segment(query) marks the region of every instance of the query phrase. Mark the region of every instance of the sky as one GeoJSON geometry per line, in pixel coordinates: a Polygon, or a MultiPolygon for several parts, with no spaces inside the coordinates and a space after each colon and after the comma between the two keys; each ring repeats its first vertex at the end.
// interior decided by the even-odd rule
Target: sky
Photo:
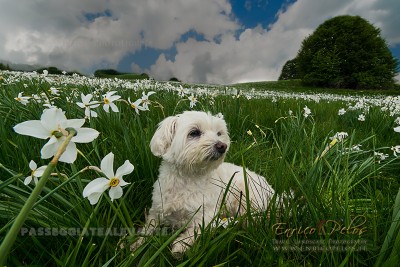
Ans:
{"type": "MultiPolygon", "coordinates": [[[[34,64],[45,66],[54,66],[67,71],[76,70],[86,74],[91,74],[97,69],[116,69],[123,72],[147,73],[156,80],[166,80],[175,77],[185,82],[199,83],[228,84],[253,81],[277,80],[285,62],[295,57],[304,39],[326,20],[339,15],[358,15],[366,19],[381,30],[381,34],[395,57],[400,59],[400,15],[400,1],[395,0],[200,0],[31,0],[0,0],[0,60],[6,60],[13,63],[34,64]]],[[[400,74],[396,78],[400,80],[400,74]]]]}

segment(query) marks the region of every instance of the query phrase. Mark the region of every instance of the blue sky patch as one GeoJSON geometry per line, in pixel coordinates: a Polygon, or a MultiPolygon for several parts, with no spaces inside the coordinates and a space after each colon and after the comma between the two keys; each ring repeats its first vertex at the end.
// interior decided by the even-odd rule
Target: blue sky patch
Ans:
{"type": "Polygon", "coordinates": [[[86,19],[87,21],[92,22],[97,18],[102,17],[112,17],[112,13],[111,10],[107,9],[102,12],[96,13],[84,13],[83,15],[86,19]]]}

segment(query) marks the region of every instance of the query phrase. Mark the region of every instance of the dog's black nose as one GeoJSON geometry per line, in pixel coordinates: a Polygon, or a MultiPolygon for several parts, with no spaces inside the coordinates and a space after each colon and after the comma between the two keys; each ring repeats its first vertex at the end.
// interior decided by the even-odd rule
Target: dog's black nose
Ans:
{"type": "Polygon", "coordinates": [[[219,141],[220,142],[217,142],[214,146],[217,152],[221,153],[221,154],[225,153],[225,152],[227,148],[227,144],[224,143],[219,141]]]}

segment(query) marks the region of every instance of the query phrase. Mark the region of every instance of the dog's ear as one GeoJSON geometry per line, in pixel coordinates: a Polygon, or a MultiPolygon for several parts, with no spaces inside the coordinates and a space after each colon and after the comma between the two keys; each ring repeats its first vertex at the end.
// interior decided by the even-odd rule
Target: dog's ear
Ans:
{"type": "Polygon", "coordinates": [[[224,117],[222,113],[219,113],[214,116],[221,119],[224,119],[224,117]]]}
{"type": "Polygon", "coordinates": [[[171,116],[166,118],[161,122],[159,123],[158,128],[152,138],[150,144],[150,148],[152,152],[155,156],[162,156],[166,153],[172,142],[173,138],[175,134],[177,117],[175,116],[171,116]]]}

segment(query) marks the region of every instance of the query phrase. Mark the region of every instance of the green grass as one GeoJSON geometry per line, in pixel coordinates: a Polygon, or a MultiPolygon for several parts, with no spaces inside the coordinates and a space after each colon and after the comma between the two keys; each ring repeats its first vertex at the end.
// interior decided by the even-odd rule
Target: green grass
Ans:
{"type": "MultiPolygon", "coordinates": [[[[44,266],[312,266],[392,266],[398,259],[398,249],[400,245],[399,213],[400,161],[390,148],[400,144],[400,134],[393,131],[399,111],[383,111],[379,105],[368,105],[351,111],[348,107],[355,104],[322,98],[317,101],[310,98],[263,98],[252,95],[250,100],[245,96],[255,86],[257,91],[273,90],[280,92],[308,93],[311,89],[299,87],[296,82],[263,83],[234,85],[242,95],[211,94],[224,86],[184,86],[196,88],[181,99],[178,84],[137,81],[134,86],[123,81],[62,77],[28,77],[5,72],[1,74],[0,89],[0,243],[32,191],[34,185],[24,186],[23,181],[30,173],[28,162],[33,159],[40,167],[50,162],[40,158],[40,150],[47,141],[16,134],[11,127],[26,120],[38,120],[43,111],[43,104],[32,100],[26,106],[13,99],[22,91],[27,95],[44,93],[53,100],[55,105],[63,109],[68,119],[84,118],[84,111],[76,105],[81,95],[100,91],[100,95],[113,89],[125,100],[115,102],[119,109],[118,113],[106,113],[101,106],[95,109],[99,116],[86,122],[84,126],[98,130],[101,134],[93,143],[76,145],[80,152],[74,164],[59,163],[24,225],[9,255],[0,255],[7,258],[7,266],[33,265],[44,266]],[[143,225],[145,214],[151,204],[152,185],[157,178],[160,159],[150,154],[149,143],[157,125],[163,118],[190,109],[187,97],[192,93],[196,94],[198,102],[193,109],[223,113],[227,122],[232,142],[227,161],[243,165],[265,176],[279,194],[290,194],[283,200],[285,209],[271,203],[268,213],[261,213],[251,219],[246,215],[229,224],[227,228],[202,225],[202,234],[182,259],[176,259],[170,254],[169,245],[178,232],[163,230],[150,237],[134,254],[125,248],[136,239],[135,230],[143,225]],[[84,170],[88,166],[99,166],[102,158],[110,152],[115,154],[114,169],[128,159],[135,167],[134,172],[124,178],[131,185],[125,186],[122,198],[111,202],[106,191],[95,207],[82,197],[83,187],[101,175],[92,170],[84,170]],[[129,98],[133,101],[141,97],[143,92],[156,91],[150,98],[150,110],[137,114],[125,101],[129,98]],[[350,135],[342,142],[338,142],[323,157],[319,157],[330,142],[329,137],[342,130],[350,135]],[[277,230],[277,222],[285,229],[298,229],[289,237],[277,230]],[[60,96],[54,96],[48,91],[52,85],[60,90],[60,96]],[[311,116],[304,118],[303,109],[306,104],[311,110],[311,116]],[[380,161],[373,152],[388,154],[387,158],[380,161]],[[361,144],[361,151],[351,151],[352,146],[361,144]],[[340,108],[346,108],[347,112],[342,116],[337,115],[340,108]],[[107,235],[100,233],[99,229],[115,231],[107,235]],[[360,113],[365,113],[365,122],[357,119],[360,113]],[[209,94],[202,94],[202,87],[209,87],[209,94]],[[52,232],[63,229],[69,234],[52,232]],[[121,243],[128,244],[120,249],[121,243]],[[88,234],[82,232],[86,227],[88,234]]],[[[341,95],[352,95],[355,91],[341,91],[341,95]]],[[[367,97],[375,97],[374,93],[368,92],[367,97]]],[[[101,101],[101,96],[97,95],[93,98],[101,101]]]]}
{"type": "Polygon", "coordinates": [[[400,95],[400,87],[396,85],[393,89],[379,90],[359,90],[349,89],[327,88],[309,87],[302,85],[301,80],[284,80],[280,81],[253,82],[235,84],[231,85],[243,89],[250,89],[254,88],[256,90],[275,90],[291,92],[303,92],[326,93],[331,93],[349,95],[371,95],[375,94],[396,95],[400,95]]]}

